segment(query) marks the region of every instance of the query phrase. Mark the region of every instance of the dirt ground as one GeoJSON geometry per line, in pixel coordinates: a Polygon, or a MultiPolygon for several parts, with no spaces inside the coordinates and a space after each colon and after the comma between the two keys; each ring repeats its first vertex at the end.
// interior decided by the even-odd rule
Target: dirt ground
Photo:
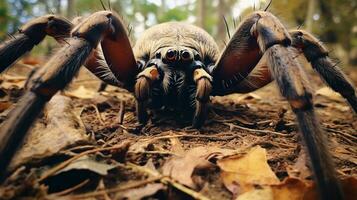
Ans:
{"type": "MultiPolygon", "coordinates": [[[[123,90],[111,87],[100,93],[95,92],[100,83],[83,69],[79,76],[65,95],[70,96],[74,110],[88,137],[89,142],[80,145],[76,144],[67,147],[52,155],[47,154],[36,163],[29,162],[22,164],[27,168],[19,167],[1,188],[4,199],[25,197],[49,199],[156,199],[234,199],[241,193],[232,191],[222,175],[222,168],[218,161],[231,150],[238,154],[244,154],[257,145],[266,150],[268,165],[280,181],[293,176],[292,168],[307,160],[293,115],[287,103],[280,95],[274,83],[253,93],[242,95],[237,94],[221,97],[213,97],[207,122],[201,130],[190,129],[190,121],[181,118],[180,113],[159,112],[151,113],[151,119],[145,127],[138,127],[135,115],[135,102],[132,95],[123,90]],[[67,162],[66,167],[70,166],[70,158],[85,155],[97,163],[83,167],[73,167],[65,171],[53,173],[49,172],[54,167],[67,162]],[[119,111],[125,109],[123,123],[119,124],[119,111]],[[102,168],[109,169],[104,172],[99,172],[102,168]],[[184,175],[190,171],[188,178],[184,175]],[[85,86],[80,90],[76,90],[81,86],[85,86]],[[95,166],[102,163],[102,167],[95,166]]],[[[320,121],[329,141],[328,145],[334,159],[339,178],[357,177],[357,118],[351,109],[340,96],[326,89],[317,76],[310,72],[312,86],[315,92],[314,103],[320,121]]],[[[0,89],[4,93],[2,98],[14,104],[21,93],[21,87],[13,87],[7,87],[0,89]]],[[[302,171],[297,177],[303,181],[312,179],[309,170],[298,168],[302,171]]],[[[357,69],[350,68],[345,70],[357,86],[357,69]]],[[[7,111],[3,111],[2,118],[6,118],[7,111]]],[[[9,80],[2,77],[3,83],[9,80]]],[[[9,71],[8,76],[15,76],[9,71]]]]}

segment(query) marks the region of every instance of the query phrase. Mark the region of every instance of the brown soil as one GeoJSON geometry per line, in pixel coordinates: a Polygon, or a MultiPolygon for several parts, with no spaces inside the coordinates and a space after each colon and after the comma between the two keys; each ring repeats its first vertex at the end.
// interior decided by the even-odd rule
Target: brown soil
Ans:
{"type": "MultiPolygon", "coordinates": [[[[96,142],[95,147],[116,145],[128,140],[133,145],[146,139],[152,139],[150,143],[144,145],[141,152],[129,152],[124,156],[113,152],[105,153],[101,156],[105,158],[109,156],[119,163],[133,163],[143,166],[150,160],[159,171],[162,166],[172,155],[165,153],[171,151],[171,144],[168,139],[157,139],[165,136],[182,134],[187,136],[178,137],[185,151],[198,146],[216,146],[227,149],[232,149],[245,151],[251,147],[259,145],[268,151],[268,163],[276,174],[281,180],[288,176],[287,167],[294,165],[302,152],[301,137],[297,129],[293,114],[287,103],[280,95],[274,83],[251,94],[241,95],[236,94],[222,97],[213,97],[207,122],[201,130],[190,129],[190,122],[179,117],[181,113],[173,113],[163,112],[151,113],[151,120],[146,126],[140,127],[136,124],[135,111],[135,101],[131,94],[125,91],[111,87],[91,99],[72,98],[88,134],[94,138],[96,142]],[[124,121],[122,125],[118,124],[120,105],[121,100],[125,102],[125,110],[124,121]],[[98,107],[99,113],[93,108],[98,107]]],[[[336,99],[320,95],[315,95],[315,108],[323,128],[329,140],[329,148],[333,154],[339,176],[357,176],[357,118],[341,97],[336,99]]],[[[89,173],[83,175],[82,180],[89,179],[90,184],[75,191],[75,193],[90,191],[102,184],[104,188],[108,188],[119,185],[126,186],[139,181],[145,180],[147,176],[134,170],[126,168],[124,164],[114,169],[108,175],[102,178],[103,182],[99,181],[89,173]]],[[[195,189],[205,196],[214,199],[231,199],[233,195],[224,187],[219,175],[219,170],[215,169],[212,173],[200,174],[203,183],[200,189],[195,189]]],[[[186,200],[187,196],[173,188],[169,187],[165,190],[154,195],[151,199],[173,198],[186,200]]],[[[99,82],[87,75],[82,75],[73,85],[74,88],[80,84],[94,89],[98,87],[99,82]]],[[[33,186],[31,190],[22,190],[21,196],[34,196],[44,189],[38,186],[33,186]]],[[[311,82],[315,90],[324,86],[317,76],[312,75],[311,82]]],[[[60,191],[55,184],[56,180],[47,182],[50,191],[60,191]]],[[[351,69],[349,75],[357,83],[357,69],[351,69]]],[[[63,157],[52,160],[52,164],[64,161],[63,157]]],[[[48,167],[50,163],[45,166],[31,166],[37,170],[48,167]]]]}

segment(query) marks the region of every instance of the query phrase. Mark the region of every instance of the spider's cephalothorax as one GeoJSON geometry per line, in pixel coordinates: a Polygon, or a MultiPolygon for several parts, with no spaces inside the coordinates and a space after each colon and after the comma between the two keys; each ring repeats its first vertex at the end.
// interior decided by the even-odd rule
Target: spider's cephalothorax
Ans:
{"type": "MultiPolygon", "coordinates": [[[[147,104],[150,109],[160,109],[164,108],[176,110],[185,115],[192,114],[197,107],[197,79],[205,79],[204,83],[206,97],[201,100],[206,103],[209,99],[209,91],[211,87],[212,78],[208,72],[210,67],[214,65],[219,53],[218,48],[212,37],[205,31],[197,27],[185,23],[175,22],[170,22],[154,26],[144,32],[134,46],[134,54],[139,64],[140,73],[138,75],[138,79],[143,78],[143,79],[150,78],[148,72],[152,70],[157,70],[157,75],[156,80],[151,83],[151,93],[145,93],[146,97],[143,93],[137,90],[136,96],[138,100],[138,104],[147,104]]],[[[140,122],[145,123],[147,119],[146,112],[138,112],[140,122]]],[[[202,123],[204,119],[199,119],[196,123],[202,123]]],[[[139,88],[140,80],[135,83],[139,88]]],[[[142,105],[137,105],[139,110],[142,105]]]]}
{"type": "MultiPolygon", "coordinates": [[[[163,109],[161,108],[173,109],[184,114],[192,114],[196,107],[196,98],[197,88],[194,76],[194,71],[199,69],[208,72],[208,68],[213,66],[218,57],[218,48],[211,36],[203,30],[195,26],[178,22],[170,22],[157,25],[147,30],[134,46],[134,54],[139,63],[140,72],[137,78],[144,77],[147,70],[154,66],[158,74],[157,80],[152,83],[150,96],[144,97],[139,93],[136,95],[139,100],[147,100],[148,107],[152,109],[163,109]]],[[[205,76],[209,81],[205,84],[211,84],[212,78],[207,72],[205,76]]],[[[144,116],[143,118],[139,117],[144,122],[148,119],[144,116]]]]}
{"type": "MultiPolygon", "coordinates": [[[[139,123],[145,124],[148,119],[147,109],[159,109],[163,107],[180,111],[193,111],[192,126],[199,129],[205,122],[207,104],[211,95],[225,95],[233,93],[247,93],[258,89],[275,80],[281,93],[289,103],[294,113],[311,159],[313,169],[322,199],[342,199],[343,195],[337,179],[331,157],[326,144],[323,132],[315,115],[312,93],[309,88],[310,84],[298,58],[298,54],[303,54],[315,70],[328,85],[347,100],[355,112],[357,111],[357,97],[354,87],[344,74],[329,57],[327,49],[313,35],[301,30],[288,31],[274,15],[265,11],[254,12],[243,20],[223,51],[219,52],[217,45],[210,35],[200,28],[183,23],[173,22],[157,25],[147,30],[138,40],[132,49],[126,29],[121,20],[115,13],[108,11],[99,11],[86,18],[76,19],[77,25],[71,29],[71,37],[66,40],[66,45],[51,58],[45,66],[34,73],[30,78],[26,95],[3,123],[0,132],[0,161],[1,171],[5,170],[19,142],[24,136],[30,125],[48,100],[58,91],[67,85],[82,64],[104,81],[110,84],[128,89],[134,93],[137,102],[136,111],[139,123]]],[[[20,32],[20,37],[15,37],[8,42],[0,46],[0,63],[5,63],[1,68],[5,68],[19,57],[12,49],[21,46],[23,37],[30,42],[32,37],[20,32]]],[[[53,21],[47,17],[45,23],[53,21]]],[[[62,20],[65,28],[69,24],[62,20]]],[[[34,24],[30,27],[44,27],[34,24]]],[[[46,34],[54,34],[52,30],[46,34]]]]}

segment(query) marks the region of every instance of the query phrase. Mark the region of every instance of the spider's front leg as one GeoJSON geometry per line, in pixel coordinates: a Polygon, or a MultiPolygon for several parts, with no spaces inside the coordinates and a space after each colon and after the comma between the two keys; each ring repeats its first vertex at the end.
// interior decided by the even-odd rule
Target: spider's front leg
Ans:
{"type": "Polygon", "coordinates": [[[259,87],[271,82],[273,77],[276,81],[281,93],[288,101],[295,114],[310,157],[315,177],[320,193],[321,199],[343,199],[343,194],[337,179],[332,159],[327,146],[327,142],[315,114],[313,105],[312,96],[305,73],[297,60],[295,56],[296,50],[291,44],[291,37],[285,28],[275,16],[267,12],[255,12],[244,21],[242,23],[221,56],[213,72],[214,82],[214,94],[221,95],[237,92],[248,92],[259,88],[259,87]],[[256,71],[253,66],[258,66],[256,71]],[[254,81],[249,83],[247,80],[254,81]]]}
{"type": "Polygon", "coordinates": [[[97,47],[99,43],[102,45],[104,55],[110,69],[118,80],[123,82],[123,85],[129,85],[134,82],[137,69],[134,57],[126,31],[119,18],[113,12],[102,11],[93,14],[73,29],[72,33],[73,37],[69,39],[62,49],[61,49],[41,68],[34,73],[30,78],[27,91],[13,110],[9,114],[7,119],[1,124],[0,131],[0,182],[5,176],[6,169],[17,148],[21,143],[29,128],[43,108],[46,103],[60,90],[64,89],[70,82],[81,66],[91,54],[92,50],[97,47]]]}
{"type": "Polygon", "coordinates": [[[32,20],[27,23],[21,28],[19,30],[18,34],[11,37],[0,45],[0,73],[4,71],[7,68],[19,58],[27,52],[31,50],[34,46],[38,44],[48,35],[54,38],[61,43],[63,39],[69,37],[72,26],[71,22],[70,22],[64,18],[53,15],[47,15],[32,20]]]}
{"type": "Polygon", "coordinates": [[[353,85],[342,71],[328,56],[328,51],[319,40],[307,32],[302,30],[295,30],[289,32],[292,37],[292,45],[296,48],[303,52],[308,61],[309,61],[314,69],[327,84],[335,91],[341,94],[349,103],[357,115],[357,99],[356,92],[353,85]]]}

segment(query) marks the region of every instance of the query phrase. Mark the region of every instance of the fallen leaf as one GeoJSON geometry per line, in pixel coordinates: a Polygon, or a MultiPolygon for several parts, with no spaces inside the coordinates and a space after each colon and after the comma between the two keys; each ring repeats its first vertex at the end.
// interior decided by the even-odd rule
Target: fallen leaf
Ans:
{"type": "Polygon", "coordinates": [[[277,185],[259,187],[244,193],[236,198],[236,200],[287,200],[285,199],[294,200],[311,200],[316,199],[316,193],[314,193],[314,189],[313,185],[304,182],[298,179],[290,178],[284,179],[284,181],[277,185]]]}
{"type": "Polygon", "coordinates": [[[12,104],[9,102],[0,102],[0,113],[8,109],[12,104]]]}
{"type": "Polygon", "coordinates": [[[73,97],[81,99],[92,99],[97,93],[96,91],[85,88],[82,84],[81,86],[78,86],[80,87],[72,91],[66,91],[65,94],[66,96],[73,97]]]}
{"type": "Polygon", "coordinates": [[[91,157],[87,156],[84,156],[80,158],[71,163],[67,166],[53,175],[57,175],[61,173],[66,172],[73,170],[87,170],[103,176],[104,176],[108,174],[108,170],[115,168],[115,166],[100,162],[91,157]]]}
{"type": "Polygon", "coordinates": [[[74,112],[73,104],[71,104],[71,99],[67,97],[58,94],[54,96],[46,106],[44,112],[46,117],[42,120],[38,120],[30,131],[27,138],[25,139],[24,144],[17,152],[11,162],[9,169],[10,171],[24,164],[31,164],[39,162],[45,158],[50,157],[57,154],[68,147],[72,147],[79,144],[89,144],[91,143],[90,139],[80,121],[74,112]]]}
{"type": "Polygon", "coordinates": [[[156,171],[156,168],[153,162],[152,158],[150,158],[144,166],[145,167],[151,170],[156,171]]]}
{"type": "Polygon", "coordinates": [[[119,198],[115,198],[115,199],[119,199],[136,200],[140,200],[146,198],[144,197],[148,197],[152,196],[158,192],[158,191],[166,189],[165,188],[165,186],[163,184],[159,183],[151,183],[153,184],[148,184],[142,187],[128,190],[121,194],[119,198]]]}
{"type": "Polygon", "coordinates": [[[171,148],[171,152],[172,152],[178,155],[182,155],[184,154],[184,150],[182,146],[182,144],[178,138],[170,138],[171,148]]]}
{"type": "Polygon", "coordinates": [[[336,101],[340,102],[344,102],[344,101],[340,94],[334,91],[328,87],[323,87],[319,89],[315,92],[315,95],[322,96],[330,99],[336,101]]]}
{"type": "Polygon", "coordinates": [[[357,177],[347,177],[341,180],[342,186],[344,193],[345,200],[352,200],[356,199],[357,195],[357,177]]]}
{"type": "Polygon", "coordinates": [[[271,169],[267,162],[266,150],[258,146],[253,148],[246,154],[242,156],[238,155],[231,156],[218,160],[218,165],[221,170],[221,175],[223,182],[227,189],[231,191],[234,195],[238,195],[253,189],[255,185],[266,185],[277,184],[280,182],[279,180],[271,169]]]}
{"type": "Polygon", "coordinates": [[[300,178],[301,180],[305,180],[306,179],[312,175],[311,172],[307,166],[307,157],[306,152],[305,150],[301,150],[300,152],[297,160],[293,166],[288,166],[287,168],[287,172],[289,176],[289,177],[300,178]]]}
{"type": "Polygon", "coordinates": [[[21,89],[19,88],[24,88],[26,81],[20,81],[14,82],[8,81],[4,81],[0,84],[0,88],[7,90],[15,88],[21,89]]]}
{"type": "Polygon", "coordinates": [[[196,183],[193,181],[192,176],[194,170],[199,168],[201,170],[208,169],[213,167],[213,163],[209,162],[210,158],[218,156],[223,156],[232,154],[233,150],[224,149],[220,149],[215,147],[209,147],[198,147],[191,149],[187,151],[182,155],[174,156],[165,163],[162,169],[164,175],[171,177],[180,183],[192,188],[196,189],[197,187],[196,183]]]}

